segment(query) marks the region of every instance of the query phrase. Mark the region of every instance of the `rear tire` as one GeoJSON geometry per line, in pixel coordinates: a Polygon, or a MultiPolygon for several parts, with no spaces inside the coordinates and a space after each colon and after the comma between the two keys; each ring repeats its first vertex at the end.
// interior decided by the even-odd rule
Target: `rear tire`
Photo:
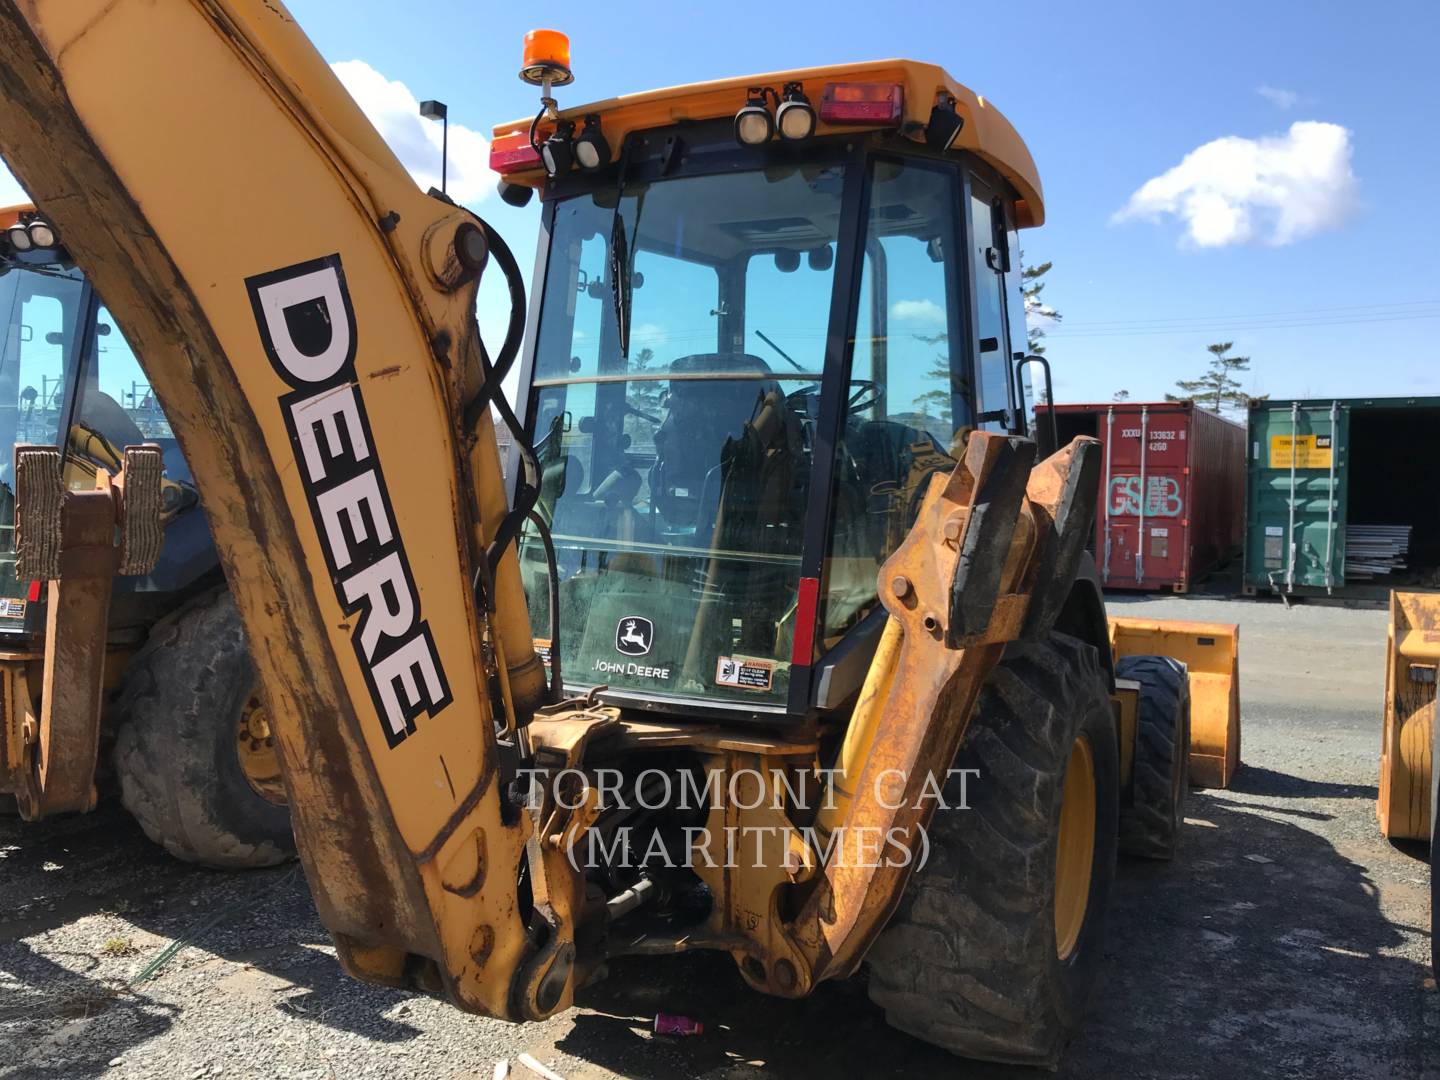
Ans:
{"type": "Polygon", "coordinates": [[[871,951],[869,992],[891,1025],[962,1056],[1017,1064],[1053,1066],[1080,1025],[1101,956],[1105,912],[1115,867],[1118,808],[1118,758],[1107,680],[1094,647],[1056,632],[1043,644],[1011,646],[984,689],[954,767],[979,771],[968,776],[968,810],[960,809],[962,773],[945,786],[948,809],[938,808],[929,830],[931,859],[915,876],[894,917],[871,951]],[[1084,806],[1074,800],[1081,780],[1067,777],[1072,761],[1085,760],[1084,806]],[[1070,827],[1071,809],[1092,823],[1086,836],[1070,827]],[[1068,811],[1065,851],[1060,842],[1062,807],[1068,811]],[[1062,924],[1071,943],[1059,945],[1062,924]]]}
{"type": "Polygon", "coordinates": [[[129,668],[116,708],[119,724],[113,757],[123,803],[151,839],[181,860],[224,869],[269,867],[291,858],[296,851],[287,807],[261,795],[241,767],[237,738],[242,714],[255,691],[255,676],[238,615],[228,591],[204,596],[157,625],[129,668]]]}
{"type": "Polygon", "coordinates": [[[1183,806],[1188,783],[1188,760],[1190,705],[1187,669],[1183,663],[1166,656],[1141,655],[1122,658],[1117,664],[1116,677],[1141,683],[1132,773],[1132,802],[1120,812],[1119,849],[1127,855],[1160,860],[1174,859],[1183,820],[1183,806]]]}

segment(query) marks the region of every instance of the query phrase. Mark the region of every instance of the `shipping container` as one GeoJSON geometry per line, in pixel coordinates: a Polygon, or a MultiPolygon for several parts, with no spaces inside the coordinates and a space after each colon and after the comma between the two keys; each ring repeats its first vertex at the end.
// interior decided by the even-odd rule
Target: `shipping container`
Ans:
{"type": "Polygon", "coordinates": [[[1434,475],[1440,463],[1440,397],[1319,399],[1255,403],[1249,412],[1247,518],[1244,579],[1246,592],[1383,599],[1391,588],[1440,587],[1440,499],[1435,494],[1434,475]]]}
{"type": "Polygon", "coordinates": [[[1189,402],[1121,403],[1056,405],[1059,445],[1083,434],[1098,438],[1104,446],[1094,545],[1094,551],[1105,588],[1185,592],[1211,568],[1240,553],[1244,526],[1244,428],[1189,402]]]}

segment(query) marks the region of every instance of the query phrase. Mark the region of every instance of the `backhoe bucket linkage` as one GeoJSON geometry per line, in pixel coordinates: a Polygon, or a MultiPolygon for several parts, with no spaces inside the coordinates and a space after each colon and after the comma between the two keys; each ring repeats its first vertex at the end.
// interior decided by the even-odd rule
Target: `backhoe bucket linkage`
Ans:
{"type": "MultiPolygon", "coordinates": [[[[982,688],[1009,641],[1043,637],[1053,624],[1093,521],[1099,462],[1099,442],[1082,437],[1036,466],[1033,441],[978,431],[970,436],[962,459],[948,476],[933,478],[911,533],[881,569],[878,592],[891,618],[847,732],[833,784],[839,796],[818,813],[820,833],[846,832],[901,838],[900,845],[915,854],[935,804],[923,794],[944,782],[982,688]]],[[[854,859],[823,866],[795,925],[796,940],[810,968],[802,986],[853,972],[898,903],[918,859],[903,865],[857,865],[854,859]]]]}

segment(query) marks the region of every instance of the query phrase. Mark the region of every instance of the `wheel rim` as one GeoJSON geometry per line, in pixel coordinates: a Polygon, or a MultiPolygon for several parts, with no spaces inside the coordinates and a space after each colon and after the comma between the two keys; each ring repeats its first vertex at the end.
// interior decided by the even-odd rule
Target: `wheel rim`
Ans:
{"type": "Polygon", "coordinates": [[[286,800],[274,738],[265,707],[257,696],[252,696],[241,711],[237,721],[236,736],[237,758],[243,775],[253,790],[267,801],[279,805],[284,805],[286,800]]]}
{"type": "Polygon", "coordinates": [[[1067,960],[1076,948],[1087,911],[1092,871],[1096,827],[1096,787],[1093,755],[1088,739],[1080,735],[1072,746],[1065,774],[1056,856],[1056,879],[1054,908],[1057,952],[1061,960],[1067,960]]]}

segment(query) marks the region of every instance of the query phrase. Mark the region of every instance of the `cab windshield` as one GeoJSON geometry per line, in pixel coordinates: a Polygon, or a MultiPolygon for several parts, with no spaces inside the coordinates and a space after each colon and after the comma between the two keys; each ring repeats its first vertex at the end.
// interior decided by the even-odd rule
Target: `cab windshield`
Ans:
{"type": "MultiPolygon", "coordinates": [[[[651,692],[781,702],[787,691],[799,569],[844,180],[842,168],[820,166],[670,180],[615,192],[578,196],[556,206],[536,355],[532,429],[543,474],[539,511],[553,531],[561,581],[561,642],[570,680],[651,692]],[[621,350],[621,326],[628,322],[628,354],[621,350]]],[[[524,557],[533,626],[546,626],[546,587],[539,545],[529,537],[524,557]]]]}

